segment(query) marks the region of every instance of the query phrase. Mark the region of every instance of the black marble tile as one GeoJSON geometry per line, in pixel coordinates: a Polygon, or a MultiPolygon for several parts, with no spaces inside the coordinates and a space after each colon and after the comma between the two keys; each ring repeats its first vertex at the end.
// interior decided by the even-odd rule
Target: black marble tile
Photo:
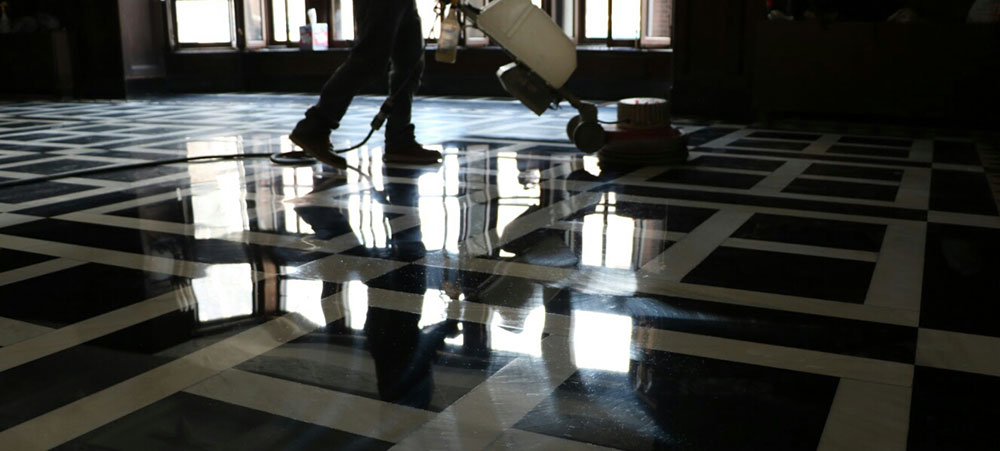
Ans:
{"type": "MultiPolygon", "coordinates": [[[[145,168],[118,170],[109,172],[105,172],[86,176],[88,178],[132,182],[141,181],[188,171],[186,167],[170,166],[155,166],[145,168]]],[[[130,158],[134,157],[133,155],[121,156],[130,158]]],[[[157,156],[162,158],[164,156],[157,156]]]]}
{"type": "Polygon", "coordinates": [[[847,144],[859,144],[881,146],[904,147],[908,148],[913,145],[913,141],[909,139],[890,138],[882,137],[870,137],[848,136],[844,136],[839,139],[839,142],[847,144]]]}
{"type": "Polygon", "coordinates": [[[878,147],[872,147],[854,146],[837,144],[832,146],[828,150],[829,153],[873,156],[896,158],[907,158],[909,155],[909,149],[878,147]]]}
{"type": "MultiPolygon", "coordinates": [[[[8,249],[0,248],[0,273],[11,270],[32,265],[38,263],[55,258],[50,256],[14,250],[8,249]]],[[[0,246],[2,246],[2,241],[0,241],[0,246]]],[[[0,288],[0,293],[2,293],[2,288],[0,288]]]]}
{"type": "Polygon", "coordinates": [[[727,145],[733,147],[740,147],[792,151],[800,151],[808,147],[809,143],[803,142],[781,141],[753,139],[741,139],[727,145]]]}
{"type": "Polygon", "coordinates": [[[996,201],[984,173],[943,170],[933,170],[932,174],[930,194],[930,209],[933,210],[994,216],[998,214],[996,201]]]}
{"type": "Polygon", "coordinates": [[[599,192],[610,192],[662,199],[679,199],[730,204],[793,209],[889,218],[916,220],[927,220],[927,212],[922,210],[843,203],[828,201],[822,201],[794,199],[736,193],[727,193],[700,191],[689,189],[650,187],[627,185],[608,184],[592,190],[599,192]]]}
{"type": "Polygon", "coordinates": [[[194,352],[232,334],[233,330],[244,330],[254,323],[241,322],[230,326],[218,326],[212,329],[199,330],[194,310],[178,310],[134,325],[90,341],[40,358],[0,373],[0,382],[5,388],[0,394],[0,429],[4,429],[80,399],[169,362],[180,356],[170,352],[174,346],[184,346],[186,352],[194,352]]]}
{"type": "Polygon", "coordinates": [[[936,163],[961,164],[968,165],[980,165],[981,163],[978,153],[974,144],[970,142],[948,141],[934,140],[934,152],[933,161],[936,163]]]}
{"type": "Polygon", "coordinates": [[[16,210],[16,213],[39,216],[53,216],[131,200],[175,190],[187,184],[187,181],[176,184],[163,184],[151,185],[135,188],[79,198],[37,207],[33,207],[16,210]]]}
{"type": "Polygon", "coordinates": [[[694,146],[699,146],[722,137],[739,130],[739,128],[721,127],[706,127],[708,128],[703,128],[689,134],[689,145],[694,146]]]}
{"type": "MultiPolygon", "coordinates": [[[[56,449],[65,450],[100,449],[229,449],[252,450],[297,449],[306,450],[384,450],[392,447],[391,443],[319,426],[182,392],[178,393],[80,437],[56,449]]],[[[348,414],[348,412],[336,412],[338,406],[330,406],[331,415],[348,414]]]]}
{"type": "Polygon", "coordinates": [[[58,133],[52,133],[41,132],[37,133],[30,133],[18,135],[16,134],[8,134],[0,137],[0,140],[13,141],[19,141],[23,142],[41,140],[53,138],[66,137],[66,134],[58,133]]]}
{"type": "Polygon", "coordinates": [[[421,314],[369,307],[364,314],[365,321],[363,330],[355,323],[349,327],[343,319],[241,364],[238,369],[364,397],[436,412],[441,412],[519,355],[511,352],[490,349],[489,331],[484,325],[450,320],[420,327],[421,314]],[[451,336],[462,336],[462,345],[445,344],[444,340],[451,336]]]}
{"type": "Polygon", "coordinates": [[[279,266],[297,266],[324,257],[328,253],[304,251],[296,249],[265,246],[216,239],[198,239],[190,236],[52,219],[45,219],[35,222],[0,229],[0,234],[4,233],[13,235],[138,254],[154,254],[161,257],[215,264],[249,263],[263,261],[279,266]]]}
{"type": "Polygon", "coordinates": [[[545,300],[557,294],[559,283],[548,283],[520,277],[450,269],[411,264],[366,282],[367,287],[418,294],[424,294],[431,290],[446,291],[445,288],[464,294],[466,302],[521,308],[532,308],[544,304],[545,300]]]}
{"type": "MultiPolygon", "coordinates": [[[[643,225],[659,230],[687,233],[691,231],[718,211],[710,208],[685,207],[673,205],[651,204],[618,201],[615,205],[615,215],[642,220],[657,222],[645,223],[643,225]]],[[[594,208],[585,209],[566,218],[564,222],[582,223],[584,217],[594,213],[594,208]]]]}
{"type": "Polygon", "coordinates": [[[833,258],[734,248],[722,246],[714,251],[684,278],[682,282],[764,292],[863,304],[874,269],[874,263],[833,258]]]}
{"type": "Polygon", "coordinates": [[[818,140],[821,136],[820,134],[774,131],[756,131],[747,136],[751,138],[776,139],[810,141],[818,140]]]}
{"type": "Polygon", "coordinates": [[[80,321],[163,294],[185,283],[185,279],[170,275],[89,263],[83,265],[43,275],[0,287],[4,302],[0,303],[0,316],[56,328],[80,321]]]}
{"type": "Polygon", "coordinates": [[[746,189],[751,188],[765,177],[761,175],[744,174],[678,169],[671,169],[662,174],[649,179],[649,181],[656,182],[679,184],[698,185],[729,188],[746,189]]]}
{"type": "Polygon", "coordinates": [[[901,181],[904,171],[903,169],[882,168],[876,167],[842,165],[819,163],[812,163],[803,174],[811,175],[839,177],[891,181],[901,181]]]}
{"type": "Polygon", "coordinates": [[[39,182],[30,184],[11,187],[7,187],[0,189],[0,202],[7,203],[16,204],[64,195],[98,188],[90,186],[59,182],[39,182]]]}
{"type": "Polygon", "coordinates": [[[920,318],[922,327],[1000,337],[1000,326],[995,319],[1000,316],[1000,303],[995,302],[1000,289],[1000,230],[965,226],[930,223],[928,227],[924,261],[923,287],[920,318]]]}
{"type": "Polygon", "coordinates": [[[997,447],[996,426],[1000,418],[1000,405],[996,401],[1000,396],[1000,378],[919,366],[915,368],[910,414],[908,449],[915,451],[934,451],[948,449],[994,451],[997,447]]]}
{"type": "MultiPolygon", "coordinates": [[[[195,224],[198,220],[215,219],[226,212],[214,211],[204,211],[199,213],[202,217],[197,217],[193,210],[191,196],[184,196],[179,198],[173,198],[136,207],[128,208],[107,213],[111,215],[178,223],[187,224],[195,224]]],[[[240,217],[235,219],[241,220],[246,215],[248,210],[255,208],[255,202],[251,200],[242,200],[238,201],[239,205],[240,217]]],[[[234,205],[229,203],[228,208],[234,205]]]]}
{"type": "Polygon", "coordinates": [[[879,252],[886,229],[886,225],[775,215],[757,213],[753,216],[731,236],[731,237],[759,240],[875,252],[879,252]]]}
{"type": "Polygon", "coordinates": [[[790,183],[782,192],[826,196],[889,201],[894,201],[899,187],[856,182],[844,182],[838,181],[797,178],[790,183]]]}
{"type": "Polygon", "coordinates": [[[141,128],[130,130],[126,133],[142,135],[150,135],[154,136],[184,132],[186,128],[158,127],[145,127],[141,128]]]}
{"type": "Polygon", "coordinates": [[[69,144],[90,145],[119,140],[128,139],[128,137],[107,135],[91,135],[82,135],[69,138],[50,141],[50,142],[64,144],[69,144]]]}
{"type": "Polygon", "coordinates": [[[567,315],[575,311],[590,311],[629,316],[637,326],[705,335],[884,360],[913,363],[918,329],[909,327],[736,305],[732,304],[694,300],[677,297],[639,293],[628,296],[616,296],[585,293],[575,290],[566,289],[545,303],[546,312],[567,315]]]}
{"type": "Polygon", "coordinates": [[[757,450],[814,450],[818,444],[838,382],[836,378],[656,351],[636,351],[627,373],[582,369],[572,376],[514,426],[518,429],[626,450],[675,449],[706,450],[730,449],[757,450]]]}
{"type": "Polygon", "coordinates": [[[62,172],[94,168],[111,165],[113,163],[74,159],[71,157],[65,157],[61,159],[39,163],[21,165],[14,167],[4,169],[10,171],[48,175],[62,172]]]}
{"type": "Polygon", "coordinates": [[[73,132],[87,132],[98,133],[102,132],[127,131],[132,132],[128,130],[134,127],[132,124],[97,124],[84,127],[74,129],[73,132]]]}
{"type": "Polygon", "coordinates": [[[596,236],[585,236],[582,232],[543,228],[527,234],[503,246],[502,250],[512,255],[501,256],[499,249],[490,255],[481,255],[480,257],[534,265],[564,268],[601,268],[605,267],[614,269],[637,270],[671,246],[675,242],[644,235],[639,227],[633,232],[640,237],[630,237],[626,243],[615,241],[617,237],[606,232],[596,236]],[[600,257],[592,260],[583,257],[590,251],[596,250],[600,257]]]}
{"type": "Polygon", "coordinates": [[[932,163],[900,159],[883,159],[871,157],[853,157],[837,155],[823,154],[798,154],[782,152],[774,152],[761,150],[757,151],[742,149],[724,148],[726,149],[712,148],[698,148],[697,151],[721,154],[760,156],[768,156],[792,159],[801,159],[817,161],[824,161],[848,163],[856,163],[888,165],[902,167],[930,167],[932,163]]]}
{"type": "Polygon", "coordinates": [[[539,154],[543,155],[550,154],[562,155],[567,153],[576,155],[580,151],[571,145],[564,146],[546,145],[540,145],[538,146],[532,146],[518,151],[518,154],[539,154]]]}
{"type": "MultiPolygon", "coordinates": [[[[44,154],[38,153],[40,154],[31,154],[9,155],[0,155],[0,165],[3,165],[20,162],[35,160],[48,157],[49,156],[44,154]]],[[[15,168],[3,168],[3,170],[11,170],[15,168]]],[[[1,144],[0,147],[4,147],[1,144]]]]}
{"type": "Polygon", "coordinates": [[[743,158],[733,158],[714,156],[700,156],[688,162],[687,165],[698,167],[708,167],[732,169],[754,170],[761,171],[773,171],[783,165],[784,161],[743,158]]]}

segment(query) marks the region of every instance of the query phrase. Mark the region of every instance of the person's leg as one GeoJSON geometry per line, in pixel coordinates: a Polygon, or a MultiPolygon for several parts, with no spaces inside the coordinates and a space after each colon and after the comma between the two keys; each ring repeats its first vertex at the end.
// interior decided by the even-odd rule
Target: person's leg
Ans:
{"type": "Polygon", "coordinates": [[[373,79],[385,73],[396,39],[397,31],[406,11],[406,6],[414,0],[356,0],[355,5],[355,16],[357,20],[356,42],[347,60],[337,69],[324,86],[317,104],[307,110],[305,119],[299,122],[291,134],[290,139],[310,155],[331,166],[343,168],[346,164],[343,159],[332,154],[329,139],[330,130],[338,127],[341,120],[356,93],[373,79]]]}
{"type": "Polygon", "coordinates": [[[440,153],[423,149],[414,139],[414,128],[411,122],[411,115],[413,98],[420,85],[424,67],[424,57],[425,49],[420,18],[416,10],[415,3],[411,0],[406,13],[401,19],[391,57],[391,72],[389,78],[390,95],[395,94],[392,109],[387,120],[385,161],[392,162],[427,164],[436,163],[441,157],[440,153]]]}

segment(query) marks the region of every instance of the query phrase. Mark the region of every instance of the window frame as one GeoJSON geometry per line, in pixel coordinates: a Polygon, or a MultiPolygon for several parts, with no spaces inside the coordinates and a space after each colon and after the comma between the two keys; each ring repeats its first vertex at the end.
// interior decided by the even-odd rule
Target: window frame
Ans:
{"type": "MultiPolygon", "coordinates": [[[[285,1],[287,10],[287,0],[227,0],[230,10],[230,42],[206,43],[180,43],[178,33],[178,18],[176,7],[177,0],[165,0],[167,5],[169,42],[173,50],[194,49],[217,49],[256,50],[265,48],[298,47],[300,43],[288,41],[276,41],[272,13],[276,1],[285,1]],[[250,28],[250,19],[246,14],[250,2],[259,1],[263,9],[261,16],[263,40],[248,40],[245,31],[250,28]]],[[[573,5],[573,12],[571,38],[577,45],[604,45],[608,48],[622,47],[641,48],[669,48],[672,43],[671,37],[661,37],[647,36],[648,31],[649,0],[640,0],[640,27],[638,39],[612,39],[613,0],[541,0],[541,9],[551,17],[555,11],[569,4],[573,5]],[[593,3],[607,1],[608,13],[608,32],[605,38],[586,38],[586,5],[588,1],[593,3]]],[[[327,3],[329,43],[330,48],[352,47],[354,40],[332,39],[337,26],[335,18],[337,8],[334,0],[329,0],[327,3]]],[[[468,36],[468,27],[462,27],[459,42],[461,46],[469,48],[484,47],[494,44],[488,36],[476,37],[468,36]]],[[[434,43],[437,39],[428,39],[425,35],[427,42],[434,43]]],[[[292,31],[286,28],[286,37],[292,31]]],[[[437,15],[428,20],[438,20],[437,15]]],[[[463,14],[459,11],[460,19],[464,19],[463,14]]],[[[489,0],[484,0],[484,7],[489,0]]],[[[289,22],[286,16],[286,27],[289,22]]]]}
{"type": "Polygon", "coordinates": [[[236,7],[240,0],[227,0],[229,7],[230,15],[229,19],[230,35],[231,39],[228,43],[224,42],[208,43],[183,43],[179,41],[178,22],[178,16],[176,8],[177,0],[166,0],[167,11],[169,19],[167,28],[169,41],[172,50],[195,49],[219,49],[223,48],[234,49],[238,48],[239,35],[239,31],[236,26],[236,7]]]}

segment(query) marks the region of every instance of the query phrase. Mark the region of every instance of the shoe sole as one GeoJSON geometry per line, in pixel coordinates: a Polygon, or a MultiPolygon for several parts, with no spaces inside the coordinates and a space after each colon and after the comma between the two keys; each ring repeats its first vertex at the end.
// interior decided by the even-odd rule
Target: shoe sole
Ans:
{"type": "Polygon", "coordinates": [[[302,144],[298,139],[291,135],[288,136],[291,142],[303,150],[307,155],[327,165],[337,169],[346,169],[347,165],[346,160],[331,153],[327,153],[327,155],[319,155],[308,147],[302,144]]]}
{"type": "Polygon", "coordinates": [[[385,155],[382,159],[384,163],[393,164],[402,164],[425,165],[434,165],[441,164],[442,157],[438,157],[432,160],[431,159],[413,158],[404,158],[394,157],[386,158],[385,155]]]}

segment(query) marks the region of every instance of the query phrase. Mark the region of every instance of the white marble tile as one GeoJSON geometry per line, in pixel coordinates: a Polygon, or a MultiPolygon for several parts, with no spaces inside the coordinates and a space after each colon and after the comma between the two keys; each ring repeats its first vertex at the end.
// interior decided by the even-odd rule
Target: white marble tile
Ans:
{"type": "Polygon", "coordinates": [[[184,307],[189,303],[183,291],[173,291],[168,293],[63,327],[41,335],[0,348],[0,372],[57,352],[73,347],[94,339],[184,307]]]}
{"type": "Polygon", "coordinates": [[[483,449],[487,451],[573,451],[577,450],[586,451],[607,451],[615,449],[587,443],[515,429],[507,429],[495,441],[483,449]]]}
{"type": "Polygon", "coordinates": [[[911,387],[881,384],[850,379],[842,379],[839,383],[817,450],[822,451],[851,451],[860,450],[883,451],[906,451],[911,399],[911,387]]]}
{"type": "Polygon", "coordinates": [[[927,230],[927,223],[915,223],[910,225],[892,224],[887,226],[882,245],[865,300],[865,305],[894,308],[916,311],[920,310],[923,282],[925,245],[927,230]]]}
{"type": "Polygon", "coordinates": [[[392,448],[399,450],[450,449],[482,449],[491,444],[539,403],[543,401],[564,381],[577,370],[568,353],[562,346],[557,336],[542,340],[543,363],[536,358],[525,356],[517,358],[392,448]]]}
{"type": "Polygon", "coordinates": [[[931,329],[921,328],[918,333],[916,356],[916,365],[981,374],[1000,377],[1000,338],[931,329]]]}
{"type": "Polygon", "coordinates": [[[905,387],[912,386],[913,366],[908,364],[795,348],[680,332],[646,328],[635,328],[633,334],[634,345],[649,349],[784,369],[905,387]]]}
{"type": "Polygon", "coordinates": [[[671,246],[658,256],[643,265],[642,272],[655,275],[657,278],[670,281],[680,281],[706,258],[724,241],[745,223],[753,215],[748,212],[735,212],[723,210],[716,213],[687,234],[685,238],[671,246]]]}
{"type": "MultiPolygon", "coordinates": [[[[287,314],[202,349],[25,422],[0,432],[0,443],[5,443],[13,449],[47,449],[57,446],[182,390],[310,332],[317,326],[298,314],[287,314]]],[[[323,307],[327,322],[332,322],[344,316],[336,295],[323,300],[323,307]]]]}
{"type": "Polygon", "coordinates": [[[333,429],[395,443],[433,418],[437,414],[425,410],[384,402],[350,394],[234,369],[230,369],[185,390],[186,392],[237,405],[333,429]]]}
{"type": "MultiPolygon", "coordinates": [[[[7,347],[26,340],[46,334],[54,329],[42,326],[9,318],[0,317],[0,346],[7,347]]],[[[0,348],[1,351],[7,348],[0,348]]]]}

